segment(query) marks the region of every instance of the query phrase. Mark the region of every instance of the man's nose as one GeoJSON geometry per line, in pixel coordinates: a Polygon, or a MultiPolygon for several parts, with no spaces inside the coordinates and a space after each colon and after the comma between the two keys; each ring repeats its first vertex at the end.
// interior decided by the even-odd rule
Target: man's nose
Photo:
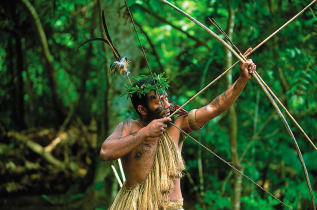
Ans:
{"type": "Polygon", "coordinates": [[[170,104],[167,100],[163,100],[163,104],[165,109],[170,108],[170,104]]]}

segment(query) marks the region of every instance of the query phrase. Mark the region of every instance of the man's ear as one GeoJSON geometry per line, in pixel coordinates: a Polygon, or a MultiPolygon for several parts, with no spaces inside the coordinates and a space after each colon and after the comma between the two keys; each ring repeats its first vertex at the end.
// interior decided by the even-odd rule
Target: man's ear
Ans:
{"type": "Polygon", "coordinates": [[[137,109],[138,111],[141,115],[146,116],[148,114],[148,110],[143,106],[142,105],[138,105],[137,109]]]}

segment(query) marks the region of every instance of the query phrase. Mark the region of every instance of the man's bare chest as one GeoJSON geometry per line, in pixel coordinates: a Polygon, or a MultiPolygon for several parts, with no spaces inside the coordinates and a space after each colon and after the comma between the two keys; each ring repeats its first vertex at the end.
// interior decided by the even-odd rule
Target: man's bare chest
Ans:
{"type": "MultiPolygon", "coordinates": [[[[156,140],[150,139],[152,140],[146,140],[139,145],[135,150],[133,153],[133,158],[135,161],[139,161],[143,159],[148,160],[154,157],[155,154],[158,146],[159,146],[159,142],[160,140],[158,137],[156,140]]],[[[181,136],[179,132],[168,133],[177,147],[179,146],[179,143],[181,139],[181,136]]]]}
{"type": "Polygon", "coordinates": [[[133,155],[133,159],[136,161],[138,161],[144,158],[150,158],[154,155],[157,148],[158,142],[159,140],[154,141],[156,142],[150,140],[146,140],[140,144],[135,150],[133,155]]]}

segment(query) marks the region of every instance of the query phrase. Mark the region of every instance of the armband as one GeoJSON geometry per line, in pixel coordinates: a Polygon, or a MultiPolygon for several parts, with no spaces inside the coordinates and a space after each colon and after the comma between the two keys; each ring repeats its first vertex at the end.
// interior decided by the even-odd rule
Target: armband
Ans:
{"type": "Polygon", "coordinates": [[[189,125],[192,130],[199,130],[204,127],[200,127],[197,123],[196,118],[196,113],[197,109],[194,109],[190,111],[188,115],[188,121],[189,125]]]}

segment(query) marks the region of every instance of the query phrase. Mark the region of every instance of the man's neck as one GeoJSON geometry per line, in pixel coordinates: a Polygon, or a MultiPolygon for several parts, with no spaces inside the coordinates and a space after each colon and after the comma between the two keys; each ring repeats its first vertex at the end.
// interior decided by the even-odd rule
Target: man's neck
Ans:
{"type": "Polygon", "coordinates": [[[141,118],[143,117],[139,118],[138,123],[139,121],[140,126],[141,124],[143,128],[144,127],[148,125],[148,124],[152,121],[146,118],[141,118]]]}

